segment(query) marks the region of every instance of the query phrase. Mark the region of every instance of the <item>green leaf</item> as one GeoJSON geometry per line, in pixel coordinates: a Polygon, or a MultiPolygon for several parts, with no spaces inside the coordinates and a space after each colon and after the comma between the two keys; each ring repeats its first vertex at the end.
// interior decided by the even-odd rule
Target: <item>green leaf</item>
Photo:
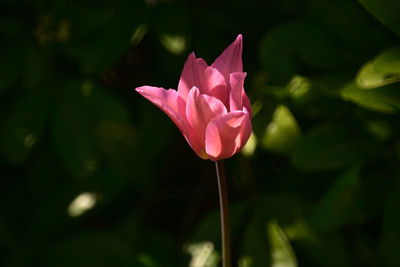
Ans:
{"type": "Polygon", "coordinates": [[[400,6],[398,0],[359,0],[362,5],[374,16],[381,22],[393,31],[400,35],[400,6]]]}
{"type": "Polygon", "coordinates": [[[361,88],[365,88],[365,89],[378,87],[393,82],[389,80],[391,79],[385,79],[385,75],[383,73],[379,73],[374,70],[374,65],[372,62],[368,62],[362,67],[360,72],[357,74],[356,81],[357,85],[361,88]]]}
{"type": "Polygon", "coordinates": [[[198,266],[205,267],[218,267],[221,260],[221,257],[220,257],[218,252],[214,250],[214,246],[211,242],[205,241],[204,242],[194,243],[189,244],[185,249],[190,255],[191,253],[191,258],[189,266],[200,265],[198,266]]]}
{"type": "Polygon", "coordinates": [[[135,134],[129,122],[129,113],[125,104],[119,99],[105,88],[96,83],[92,82],[88,80],[82,83],[70,83],[68,86],[69,93],[59,98],[60,103],[54,108],[56,109],[55,116],[61,116],[54,119],[53,123],[58,150],[65,164],[73,175],[85,176],[97,169],[98,162],[101,151],[110,165],[121,175],[125,177],[129,175],[129,171],[132,166],[132,154],[135,150],[134,143],[135,134]],[[74,109],[70,109],[72,105],[74,109]]]}
{"type": "Polygon", "coordinates": [[[286,106],[280,105],[275,110],[273,114],[273,118],[266,128],[265,133],[262,139],[262,145],[265,149],[281,154],[288,154],[292,149],[298,140],[300,139],[301,133],[300,129],[293,115],[290,111],[286,106]]]}
{"type": "Polygon", "coordinates": [[[113,94],[109,88],[105,87],[100,84],[87,80],[82,85],[82,94],[87,98],[88,102],[89,108],[93,110],[94,119],[100,121],[105,121],[119,123],[125,123],[129,122],[129,111],[126,105],[117,95],[113,94]]]}
{"type": "Polygon", "coordinates": [[[65,85],[64,92],[57,97],[53,110],[51,125],[53,141],[57,152],[66,169],[75,177],[86,177],[91,175],[98,167],[99,161],[99,156],[94,141],[94,135],[93,122],[90,117],[90,113],[94,111],[87,108],[88,101],[81,92],[81,84],[72,82],[65,85]]]}
{"type": "Polygon", "coordinates": [[[265,221],[265,216],[261,215],[258,210],[247,227],[244,236],[241,247],[242,249],[239,261],[243,265],[247,267],[268,266],[272,266],[276,267],[281,266],[288,266],[293,267],[297,266],[297,262],[295,254],[285,233],[277,222],[277,220],[265,221]]]}
{"type": "Polygon", "coordinates": [[[256,204],[254,204],[254,211],[247,224],[241,241],[240,252],[240,262],[249,267],[266,266],[271,266],[270,264],[277,266],[281,263],[285,262],[291,264],[296,262],[296,258],[291,250],[291,247],[285,233],[282,232],[281,226],[276,223],[277,220],[282,225],[297,219],[304,208],[304,204],[302,200],[292,195],[284,194],[269,194],[268,196],[257,200],[256,204]]]}
{"type": "MultiPolygon", "coordinates": [[[[212,212],[204,217],[198,224],[196,229],[190,241],[196,242],[205,241],[210,241],[218,245],[220,244],[220,216],[219,212],[212,212]]],[[[240,229],[240,223],[249,207],[247,202],[242,202],[238,203],[230,203],[231,231],[232,238],[236,235],[240,229]]]]}
{"type": "Polygon", "coordinates": [[[17,163],[25,159],[38,140],[43,130],[47,113],[48,102],[49,98],[47,90],[43,89],[22,96],[13,107],[2,126],[2,135],[1,142],[3,150],[2,152],[10,162],[17,163]]]}
{"type": "Polygon", "coordinates": [[[271,251],[271,267],[277,267],[281,266],[292,267],[297,267],[297,262],[296,257],[290,244],[285,232],[281,228],[276,220],[271,220],[273,221],[268,222],[267,227],[268,238],[270,243],[271,251]]]}
{"type": "Polygon", "coordinates": [[[239,261],[245,264],[246,267],[269,266],[271,258],[270,252],[270,246],[265,228],[266,224],[265,216],[261,212],[256,210],[246,227],[243,238],[241,241],[240,252],[240,257],[239,261]]]}
{"type": "Polygon", "coordinates": [[[313,130],[304,136],[294,150],[291,156],[292,164],[298,169],[306,171],[316,171],[341,169],[363,160],[368,155],[373,151],[373,147],[365,145],[366,139],[360,136],[351,135],[349,130],[340,125],[323,125],[313,130]]]}
{"type": "Polygon", "coordinates": [[[349,79],[342,76],[342,74],[334,72],[329,75],[321,77],[318,79],[312,80],[298,75],[294,76],[290,82],[286,86],[285,90],[289,92],[290,98],[291,109],[298,117],[305,118],[305,117],[314,119],[321,118],[325,119],[330,118],[336,118],[348,110],[349,104],[343,101],[337,96],[340,96],[340,90],[344,83],[343,79],[347,83],[349,79]]]}
{"type": "Polygon", "coordinates": [[[365,64],[361,69],[356,78],[356,84],[361,88],[369,89],[374,88],[393,83],[400,81],[400,47],[396,47],[387,50],[383,52],[371,61],[365,64]]]}
{"type": "Polygon", "coordinates": [[[352,221],[356,218],[359,213],[359,210],[361,206],[360,200],[358,197],[358,178],[359,166],[351,170],[335,181],[328,191],[316,206],[309,220],[311,225],[318,231],[323,231],[335,229],[352,221]]]}
{"type": "Polygon", "coordinates": [[[389,74],[396,74],[400,75],[400,47],[395,47],[386,50],[379,55],[375,59],[374,66],[375,70],[381,72],[389,74]]]}
{"type": "Polygon", "coordinates": [[[286,86],[285,90],[289,92],[290,97],[294,100],[299,100],[301,103],[302,98],[304,98],[309,92],[311,88],[311,82],[307,78],[302,76],[296,75],[291,80],[286,86]]]}
{"type": "MultiPolygon", "coordinates": [[[[192,254],[192,261],[194,258],[195,254],[199,254],[198,248],[202,248],[210,253],[207,258],[211,265],[204,265],[206,266],[213,266],[219,261],[221,252],[221,235],[220,214],[217,212],[212,212],[204,217],[198,224],[194,232],[186,249],[186,251],[192,254]]],[[[247,202],[241,202],[237,203],[230,204],[231,237],[233,243],[241,234],[243,221],[247,219],[246,217],[249,206],[247,202]]]]}
{"type": "Polygon", "coordinates": [[[365,58],[365,56],[369,57],[374,54],[378,50],[386,46],[389,41],[386,32],[383,32],[363,9],[357,1],[339,0],[332,1],[330,0],[306,0],[308,9],[312,18],[316,18],[321,24],[326,25],[327,31],[339,39],[341,44],[345,44],[347,49],[348,49],[353,53],[346,56],[353,57],[356,63],[358,59],[361,63],[365,58]]]}
{"type": "Polygon", "coordinates": [[[345,266],[350,266],[348,253],[343,241],[339,237],[338,233],[333,231],[323,235],[319,235],[303,218],[296,221],[282,226],[290,242],[296,250],[297,258],[301,259],[301,262],[308,262],[307,266],[324,266],[328,267],[345,266]]]}
{"type": "Polygon", "coordinates": [[[82,49],[77,56],[79,57],[81,65],[81,69],[83,73],[96,73],[102,71],[116,62],[117,59],[122,56],[123,52],[129,48],[130,42],[131,32],[124,35],[118,34],[118,31],[115,31],[106,36],[102,36],[98,37],[94,42],[82,48],[82,49]]]}
{"type": "Polygon", "coordinates": [[[267,125],[272,121],[273,114],[277,106],[276,102],[273,98],[268,96],[264,99],[260,100],[254,102],[252,108],[256,111],[255,115],[253,115],[252,121],[253,131],[257,138],[257,140],[261,140],[263,137],[265,133],[267,125]]]}
{"type": "Polygon", "coordinates": [[[318,24],[303,20],[297,20],[280,24],[272,28],[266,33],[261,42],[260,49],[260,58],[262,66],[268,71],[273,81],[279,83],[284,82],[291,78],[294,74],[298,73],[298,69],[300,65],[304,65],[319,68],[328,68],[344,66],[354,63],[354,59],[352,55],[334,45],[335,41],[328,33],[325,29],[318,24]]]}
{"type": "Polygon", "coordinates": [[[400,89],[398,84],[388,85],[382,87],[376,88],[369,90],[364,90],[359,87],[354,83],[348,83],[342,90],[342,97],[346,100],[351,101],[364,108],[380,112],[387,113],[394,113],[400,110],[400,89]]]}
{"type": "Polygon", "coordinates": [[[68,48],[69,54],[77,60],[80,66],[82,72],[88,74],[97,73],[112,66],[131,45],[130,41],[135,29],[139,24],[136,17],[129,12],[132,6],[122,7],[108,9],[99,7],[87,9],[83,9],[84,12],[77,12],[71,19],[72,27],[76,30],[72,36],[68,48]]]}

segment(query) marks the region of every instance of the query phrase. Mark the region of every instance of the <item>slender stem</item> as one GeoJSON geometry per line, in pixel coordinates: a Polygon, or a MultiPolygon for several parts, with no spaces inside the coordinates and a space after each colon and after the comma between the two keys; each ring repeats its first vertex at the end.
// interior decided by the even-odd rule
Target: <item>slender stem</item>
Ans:
{"type": "Polygon", "coordinates": [[[216,167],[218,182],[219,189],[220,209],[221,223],[222,245],[222,259],[223,267],[231,267],[231,247],[230,234],[229,213],[228,198],[226,181],[223,162],[222,160],[220,161],[216,161],[216,167]]]}

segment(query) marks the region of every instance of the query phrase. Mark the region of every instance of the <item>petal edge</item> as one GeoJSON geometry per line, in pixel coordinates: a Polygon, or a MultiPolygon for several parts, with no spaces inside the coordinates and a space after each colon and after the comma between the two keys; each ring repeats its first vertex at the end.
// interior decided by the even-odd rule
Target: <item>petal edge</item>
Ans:
{"type": "Polygon", "coordinates": [[[249,137],[251,133],[251,126],[248,112],[238,111],[228,113],[225,115],[211,120],[207,127],[205,143],[206,147],[206,152],[211,160],[215,161],[231,157],[242,148],[249,137]]]}
{"type": "Polygon", "coordinates": [[[142,86],[135,89],[136,91],[155,105],[161,109],[164,113],[168,115],[175,124],[186,138],[188,133],[186,119],[183,112],[186,104],[180,97],[177,91],[172,89],[167,90],[163,88],[159,87],[147,86],[142,86]]]}
{"type": "Polygon", "coordinates": [[[229,82],[229,74],[233,72],[243,72],[242,57],[243,44],[242,41],[242,36],[243,35],[239,34],[235,41],[228,46],[214,62],[211,66],[219,70],[221,74],[225,77],[226,81],[229,82]]]}

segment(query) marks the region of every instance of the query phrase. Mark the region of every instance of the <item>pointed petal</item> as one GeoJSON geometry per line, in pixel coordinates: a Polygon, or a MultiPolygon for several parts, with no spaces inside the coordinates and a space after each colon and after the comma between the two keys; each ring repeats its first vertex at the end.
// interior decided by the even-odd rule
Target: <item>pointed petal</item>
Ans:
{"type": "Polygon", "coordinates": [[[251,124],[249,119],[249,115],[247,112],[239,111],[234,111],[219,117],[215,118],[207,125],[205,142],[206,148],[206,152],[210,159],[214,161],[231,157],[242,148],[250,136],[251,132],[251,124]]]}
{"type": "Polygon", "coordinates": [[[242,35],[240,34],[232,44],[222,52],[222,53],[214,62],[211,66],[215,68],[224,76],[227,81],[229,81],[229,74],[233,72],[243,72],[242,59],[242,51],[243,47],[242,40],[242,35]]]}
{"type": "Polygon", "coordinates": [[[206,128],[208,124],[213,118],[221,116],[227,113],[227,111],[223,103],[218,99],[212,96],[209,96],[204,94],[200,94],[200,90],[196,87],[193,87],[190,91],[187,100],[186,111],[186,115],[188,126],[189,138],[192,145],[197,154],[205,155],[205,134],[206,128]]]}
{"type": "Polygon", "coordinates": [[[242,94],[244,91],[244,80],[246,76],[246,73],[240,72],[230,73],[230,84],[232,89],[231,89],[229,97],[230,97],[230,102],[229,100],[230,107],[230,111],[241,110],[243,109],[243,101],[242,94]]]}
{"type": "Polygon", "coordinates": [[[204,82],[204,73],[207,69],[207,65],[205,61],[201,58],[197,59],[192,51],[185,63],[180,79],[178,86],[178,91],[180,96],[185,100],[186,100],[190,90],[195,86],[199,88],[203,86],[204,82]]]}
{"type": "Polygon", "coordinates": [[[188,133],[186,120],[185,115],[185,103],[178,94],[176,90],[171,89],[167,90],[163,88],[158,87],[146,86],[136,88],[136,91],[146,98],[158,107],[169,116],[179,129],[186,138],[188,133]]]}
{"type": "Polygon", "coordinates": [[[201,94],[206,94],[214,96],[218,98],[222,101],[227,103],[228,99],[226,98],[227,92],[227,88],[225,78],[221,75],[219,71],[211,67],[207,66],[207,64],[204,60],[200,58],[196,58],[194,53],[191,53],[185,63],[178,86],[178,91],[180,96],[186,101],[188,95],[191,88],[196,87],[199,89],[201,94]]]}

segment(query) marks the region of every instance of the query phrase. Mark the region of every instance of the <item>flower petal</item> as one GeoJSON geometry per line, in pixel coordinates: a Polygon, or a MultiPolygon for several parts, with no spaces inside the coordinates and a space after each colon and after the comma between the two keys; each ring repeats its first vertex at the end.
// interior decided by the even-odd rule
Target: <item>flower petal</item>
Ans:
{"type": "Polygon", "coordinates": [[[207,63],[201,58],[197,59],[193,51],[189,56],[185,63],[180,79],[178,86],[178,92],[181,97],[186,100],[190,90],[195,86],[199,88],[203,86],[204,82],[204,73],[207,68],[207,63]]]}
{"type": "Polygon", "coordinates": [[[203,89],[203,91],[200,87],[200,91],[203,95],[204,94],[216,97],[224,103],[227,108],[228,106],[229,101],[228,92],[228,87],[224,77],[218,70],[212,67],[207,67],[205,74],[206,78],[205,80],[207,84],[206,85],[203,89]]]}
{"type": "Polygon", "coordinates": [[[207,127],[205,140],[206,152],[210,159],[214,161],[231,157],[244,146],[251,134],[251,124],[248,113],[244,111],[234,111],[211,120],[207,127]]]}
{"type": "Polygon", "coordinates": [[[178,91],[180,96],[185,100],[186,100],[190,90],[194,87],[197,87],[200,91],[201,94],[207,94],[218,98],[226,104],[228,100],[226,96],[227,96],[227,88],[225,79],[217,69],[208,66],[204,60],[200,58],[196,58],[194,53],[191,53],[185,63],[178,86],[178,91]]]}
{"type": "Polygon", "coordinates": [[[169,116],[179,129],[186,138],[188,137],[187,123],[185,117],[185,103],[176,90],[171,89],[167,90],[163,88],[158,87],[146,86],[136,88],[136,91],[139,93],[158,107],[169,116]]]}
{"type": "Polygon", "coordinates": [[[244,90],[242,92],[242,101],[243,107],[245,107],[247,112],[249,113],[249,117],[251,120],[252,116],[252,110],[250,101],[244,90]]]}
{"type": "Polygon", "coordinates": [[[203,94],[200,94],[200,90],[196,87],[193,87],[190,91],[187,100],[186,111],[186,115],[188,126],[189,138],[193,148],[199,156],[206,156],[205,151],[205,134],[206,128],[208,124],[213,118],[222,116],[227,113],[225,106],[220,100],[215,97],[203,94]]]}
{"type": "Polygon", "coordinates": [[[236,149],[235,153],[236,153],[242,149],[245,145],[250,137],[251,133],[252,133],[251,114],[251,112],[250,114],[245,106],[243,109],[246,114],[247,112],[247,114],[240,126],[240,130],[238,135],[235,140],[236,145],[236,149]]]}
{"type": "Polygon", "coordinates": [[[243,108],[243,102],[242,93],[244,93],[244,80],[246,76],[246,73],[240,72],[230,73],[230,84],[232,89],[231,89],[229,97],[230,99],[229,103],[230,105],[230,111],[242,110],[243,108]]]}
{"type": "Polygon", "coordinates": [[[233,72],[243,72],[242,59],[242,51],[243,47],[242,42],[242,35],[240,34],[232,44],[222,52],[222,53],[214,62],[211,66],[215,68],[224,76],[227,81],[229,81],[229,74],[233,72]]]}

